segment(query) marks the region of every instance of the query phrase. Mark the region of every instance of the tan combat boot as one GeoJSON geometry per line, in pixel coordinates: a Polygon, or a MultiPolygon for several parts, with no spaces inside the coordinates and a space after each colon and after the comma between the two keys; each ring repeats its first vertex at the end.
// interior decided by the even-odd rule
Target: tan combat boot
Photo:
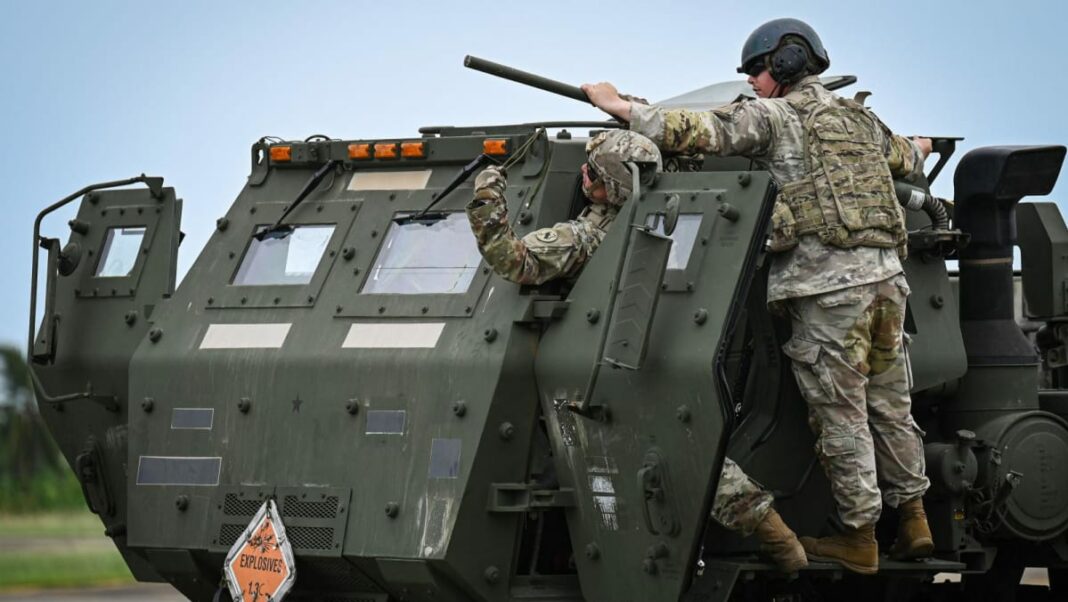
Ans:
{"type": "Polygon", "coordinates": [[[794,573],[807,566],[808,562],[804,549],[795,534],[784,522],[781,517],[774,509],[770,509],[765,516],[761,523],[756,526],[755,533],[762,544],[762,550],[775,564],[779,570],[785,573],[794,573]]]}
{"type": "Polygon", "coordinates": [[[799,539],[810,560],[836,562],[854,572],[867,575],[878,573],[878,545],[874,535],[874,524],[854,529],[849,528],[842,534],[821,538],[803,537],[799,539]]]}
{"type": "Polygon", "coordinates": [[[890,549],[889,556],[897,560],[915,559],[928,557],[932,554],[934,547],[932,535],[929,528],[921,497],[899,505],[899,522],[897,539],[890,549]]]}

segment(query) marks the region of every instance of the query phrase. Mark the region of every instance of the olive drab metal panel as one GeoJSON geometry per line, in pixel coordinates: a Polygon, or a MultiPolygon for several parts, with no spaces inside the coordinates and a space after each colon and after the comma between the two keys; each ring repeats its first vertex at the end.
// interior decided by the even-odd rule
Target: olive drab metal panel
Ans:
{"type": "Polygon", "coordinates": [[[94,191],[85,196],[75,219],[70,222],[71,234],[58,261],[49,263],[47,276],[52,282],[46,291],[44,322],[55,325],[48,360],[35,356],[36,392],[43,416],[64,453],[75,468],[90,509],[99,514],[107,530],[140,579],[153,578],[147,564],[127,555],[125,532],[128,518],[126,498],[126,468],[129,361],[136,346],[151,335],[153,315],[158,304],[174,291],[181,205],[172,188],[152,190],[138,188],[94,191]]]}
{"type": "Polygon", "coordinates": [[[562,488],[574,488],[577,506],[569,512],[568,523],[584,598],[591,601],[675,601],[687,587],[695,565],[721,464],[725,427],[733,405],[720,379],[723,350],[764,241],[763,226],[774,190],[766,174],[717,173],[665,174],[637,203],[634,224],[652,223],[673,193],[681,197],[683,214],[690,215],[692,228],[678,228],[673,236],[680,247],[693,244],[687,257],[673,259],[666,280],[687,277],[686,285],[675,291],[664,285],[648,336],[648,351],[639,370],[597,366],[606,331],[612,297],[604,294],[612,288],[629,229],[613,228],[570,294],[571,310],[546,332],[539,347],[536,372],[562,488]],[[585,397],[591,372],[598,371],[588,417],[572,411],[585,397]]]}

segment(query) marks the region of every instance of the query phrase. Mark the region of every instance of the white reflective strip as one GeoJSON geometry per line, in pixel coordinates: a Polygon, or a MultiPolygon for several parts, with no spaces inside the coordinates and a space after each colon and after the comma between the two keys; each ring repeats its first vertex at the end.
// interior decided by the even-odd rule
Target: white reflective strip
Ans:
{"type": "Polygon", "coordinates": [[[210,324],[200,344],[199,349],[242,349],[265,348],[281,348],[284,342],[292,324],[288,323],[278,323],[268,324],[210,324]]]}
{"type": "Polygon", "coordinates": [[[352,325],[343,343],[341,348],[435,348],[446,323],[416,323],[412,324],[398,323],[362,323],[352,325]]]}
{"type": "Polygon", "coordinates": [[[425,188],[431,174],[431,170],[419,170],[415,171],[362,172],[354,172],[347,189],[351,191],[376,190],[398,190],[421,189],[425,188]]]}

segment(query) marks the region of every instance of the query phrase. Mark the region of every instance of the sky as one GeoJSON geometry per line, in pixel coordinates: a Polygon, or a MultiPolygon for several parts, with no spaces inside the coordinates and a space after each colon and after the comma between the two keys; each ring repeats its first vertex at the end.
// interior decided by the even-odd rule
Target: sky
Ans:
{"type": "MultiPolygon", "coordinates": [[[[0,199],[8,227],[0,243],[0,344],[26,345],[33,218],[42,208],[86,185],[145,173],[162,177],[185,200],[178,274],[184,275],[249,175],[249,146],[265,134],[296,140],[318,133],[345,139],[416,137],[419,126],[493,124],[560,119],[602,119],[593,107],[462,68],[463,56],[471,54],[571,83],[608,80],[626,91],[654,101],[734,78],[742,42],[759,23],[784,15],[804,19],[818,31],[833,62],[828,74],[857,74],[860,82],[842,93],[872,90],[868,103],[897,133],[966,137],[933,192],[952,198],[952,169],[969,149],[992,144],[1068,144],[1068,123],[1064,111],[1068,50],[1062,44],[1068,3],[1029,0],[859,3],[762,0],[758,2],[405,2],[305,1],[208,2],[5,0],[0,5],[0,133],[7,142],[0,152],[0,199]]],[[[44,234],[66,240],[68,212],[46,220],[44,234]]],[[[1066,176],[1048,199],[1068,200],[1066,176]]]]}

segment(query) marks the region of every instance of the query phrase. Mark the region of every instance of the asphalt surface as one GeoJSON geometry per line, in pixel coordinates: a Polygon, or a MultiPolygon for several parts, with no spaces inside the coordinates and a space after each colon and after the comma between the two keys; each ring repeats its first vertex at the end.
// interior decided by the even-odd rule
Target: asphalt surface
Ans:
{"type": "Polygon", "coordinates": [[[0,602],[84,602],[121,601],[170,602],[178,602],[187,600],[168,584],[138,584],[131,586],[100,588],[89,588],[77,590],[53,590],[0,594],[0,602]]]}

